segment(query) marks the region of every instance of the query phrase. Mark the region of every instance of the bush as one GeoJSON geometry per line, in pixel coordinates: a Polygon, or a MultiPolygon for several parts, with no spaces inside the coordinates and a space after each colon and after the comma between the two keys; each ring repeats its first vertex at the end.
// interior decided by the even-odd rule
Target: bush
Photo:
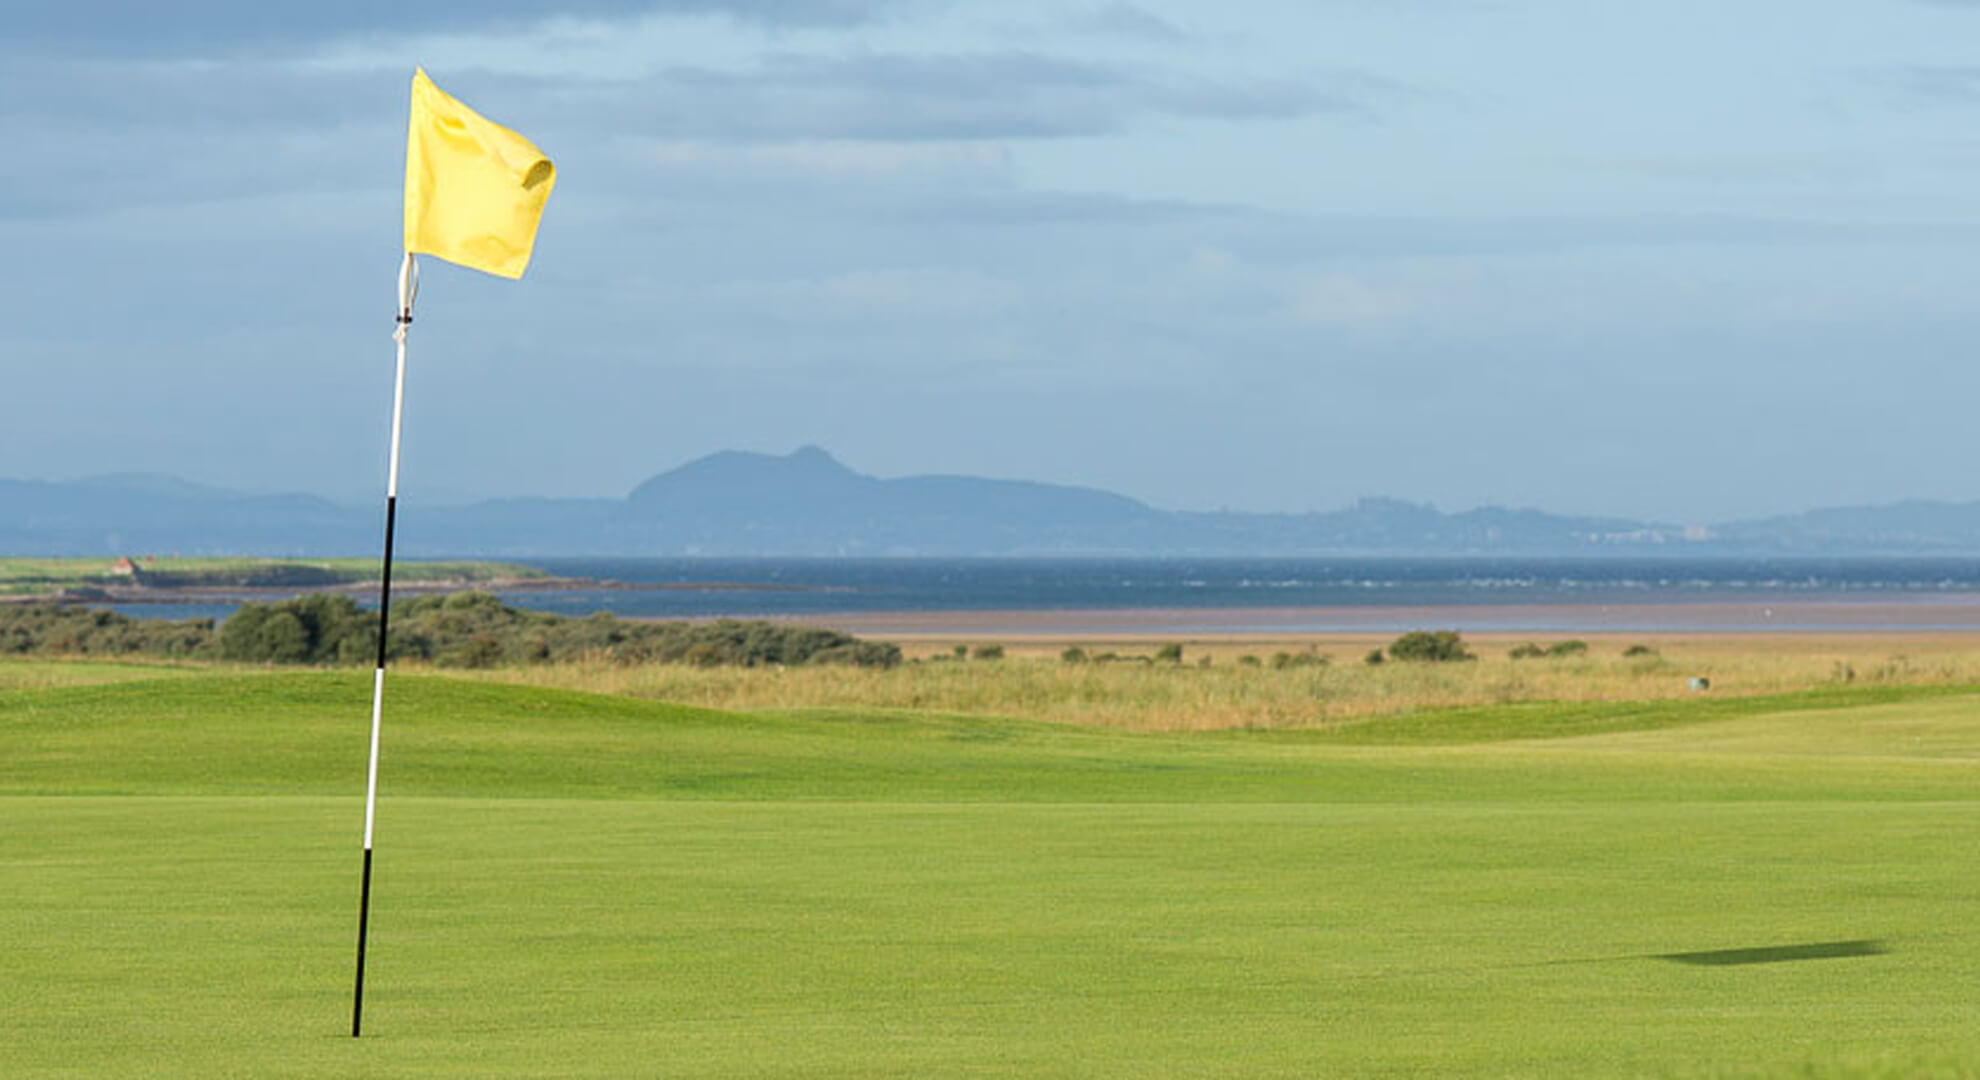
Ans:
{"type": "Polygon", "coordinates": [[[1543,657],[1549,654],[1547,650],[1532,642],[1526,642],[1515,646],[1507,653],[1510,659],[1517,660],[1543,657]]]}
{"type": "Polygon", "coordinates": [[[1090,662],[1090,658],[1085,650],[1078,646],[1070,646],[1060,653],[1060,661],[1071,664],[1082,664],[1090,662]]]}
{"type": "Polygon", "coordinates": [[[900,665],[902,657],[899,646],[889,643],[850,640],[825,647],[812,653],[806,663],[813,665],[842,665],[869,668],[890,668],[900,665]]]}
{"type": "Polygon", "coordinates": [[[212,619],[168,620],[135,619],[115,612],[59,603],[0,604],[0,654],[105,655],[144,655],[186,657],[209,655],[216,649],[215,623],[212,619]]]}
{"type": "Polygon", "coordinates": [[[1398,638],[1387,648],[1390,659],[1405,661],[1438,662],[1463,661],[1476,658],[1466,650],[1459,634],[1454,631],[1413,631],[1398,638]]]}
{"type": "Polygon", "coordinates": [[[1588,651],[1589,647],[1585,641],[1577,640],[1565,640],[1554,644],[1548,648],[1547,655],[1552,658],[1565,658],[1585,655],[1588,651]]]}
{"type": "Polygon", "coordinates": [[[499,665],[503,657],[502,643],[495,635],[483,633],[475,635],[443,651],[436,659],[438,666],[477,669],[491,668],[499,665]]]}
{"type": "MultiPolygon", "coordinates": [[[[250,658],[271,663],[301,663],[311,659],[310,631],[294,613],[286,611],[274,611],[255,625],[255,634],[245,642],[246,648],[255,654],[250,658]]],[[[242,660],[250,657],[235,657],[242,660]]]]}
{"type": "Polygon", "coordinates": [[[224,659],[254,663],[353,663],[376,657],[376,616],[361,609],[350,597],[318,594],[272,604],[245,603],[220,627],[220,652],[224,659]]]}
{"type": "Polygon", "coordinates": [[[1261,663],[1260,658],[1255,655],[1249,654],[1244,654],[1237,657],[1237,662],[1240,666],[1253,667],[1260,667],[1261,663]]]}
{"type": "Polygon", "coordinates": [[[1271,667],[1276,670],[1326,665],[1327,661],[1326,657],[1310,648],[1299,653],[1279,652],[1274,654],[1271,659],[1271,667]]]}
{"type": "Polygon", "coordinates": [[[1658,650],[1650,646],[1642,644],[1633,644],[1625,649],[1622,654],[1624,658],[1654,657],[1659,656],[1658,650]]]}
{"type": "Polygon", "coordinates": [[[972,658],[979,661],[991,661],[1002,660],[1006,654],[1003,645],[978,645],[972,651],[972,658]]]}
{"type": "MultiPolygon", "coordinates": [[[[391,657],[426,659],[450,667],[485,667],[505,663],[539,663],[601,657],[623,663],[657,662],[747,666],[817,664],[892,667],[902,662],[898,646],[862,640],[835,630],[733,620],[704,623],[634,623],[603,613],[577,619],[510,608],[486,592],[415,598],[393,607],[389,646],[391,657]]],[[[376,660],[378,617],[343,595],[317,594],[271,604],[245,603],[218,628],[211,619],[176,621],[133,619],[111,611],[56,604],[0,604],[0,654],[212,656],[245,663],[360,664],[376,660]]]]}
{"type": "Polygon", "coordinates": [[[1364,658],[1364,663],[1371,666],[1379,665],[1385,662],[1384,653],[1379,647],[1368,652],[1364,658]]]}
{"type": "Polygon", "coordinates": [[[1179,643],[1168,643],[1159,647],[1154,656],[1155,662],[1161,662],[1181,664],[1183,656],[1183,645],[1179,643]]]}

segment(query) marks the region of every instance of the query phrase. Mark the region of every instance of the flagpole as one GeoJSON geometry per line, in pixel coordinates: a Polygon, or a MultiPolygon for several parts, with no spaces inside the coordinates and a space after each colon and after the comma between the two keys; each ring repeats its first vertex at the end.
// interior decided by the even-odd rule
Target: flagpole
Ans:
{"type": "Polygon", "coordinates": [[[397,358],[387,486],[386,512],[379,607],[378,645],[374,678],[363,839],[363,863],[351,1037],[360,1037],[361,1029],[368,923],[373,863],[373,848],[384,679],[387,656],[387,637],[406,368],[406,343],[418,286],[418,265],[412,253],[405,253],[398,279],[399,308],[394,336],[397,347],[397,358]]]}

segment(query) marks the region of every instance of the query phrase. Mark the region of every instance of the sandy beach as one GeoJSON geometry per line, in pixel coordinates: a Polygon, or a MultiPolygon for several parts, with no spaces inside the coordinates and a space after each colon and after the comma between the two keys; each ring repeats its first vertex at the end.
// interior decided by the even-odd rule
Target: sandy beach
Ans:
{"type": "Polygon", "coordinates": [[[1132,640],[1150,638],[1253,638],[1276,640],[1310,637],[1385,635],[1416,629],[1449,629],[1481,635],[1736,634],[1980,634],[1980,598],[1970,594],[1935,594],[1896,601],[1885,598],[1860,603],[1836,600],[1577,605],[1354,606],[1350,607],[869,612],[807,615],[787,620],[836,626],[855,633],[912,639],[978,637],[1002,640],[1132,640]]]}

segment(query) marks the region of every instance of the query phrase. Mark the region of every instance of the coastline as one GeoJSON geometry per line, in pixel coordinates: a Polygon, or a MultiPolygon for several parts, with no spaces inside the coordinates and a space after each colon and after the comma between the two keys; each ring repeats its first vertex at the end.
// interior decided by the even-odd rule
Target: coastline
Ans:
{"type": "MultiPolygon", "coordinates": [[[[1941,589],[1867,594],[1825,589],[1786,595],[1707,598],[1682,596],[1619,602],[1598,599],[1517,603],[1346,604],[1110,607],[1097,605],[1059,608],[939,606],[946,597],[912,596],[897,608],[790,610],[808,603],[707,602],[682,613],[618,613],[636,621],[708,621],[725,618],[762,619],[785,624],[827,626],[863,636],[903,640],[1108,641],[1191,639],[1206,641],[1296,641],[1323,638],[1385,638],[1413,630],[1453,630],[1480,638],[1647,635],[1786,636],[1980,635],[1980,589],[1941,589]]],[[[720,580],[627,582],[548,574],[540,577],[431,577],[394,581],[395,598],[483,589],[514,605],[531,608],[530,596],[566,595],[576,601],[603,611],[615,610],[608,594],[828,594],[860,591],[835,584],[720,580]]],[[[0,594],[0,603],[58,602],[147,608],[268,602],[316,593],[341,594],[364,600],[376,596],[377,581],[354,580],[319,584],[202,584],[96,583],[33,594],[0,594]]]]}
{"type": "Polygon", "coordinates": [[[775,621],[828,625],[861,635],[940,639],[974,636],[1014,640],[1132,640],[1177,637],[1287,639],[1314,637],[1359,637],[1434,629],[1493,636],[1564,634],[1600,635],[1909,634],[1980,634],[1980,597],[1967,592],[1860,601],[1803,599],[1738,602],[1717,601],[1634,604],[1506,604],[1484,605],[1006,610],[811,613],[769,616],[775,621]]]}
{"type": "MultiPolygon", "coordinates": [[[[199,585],[97,584],[61,587],[37,592],[0,593],[0,603],[42,603],[152,605],[275,602],[307,595],[332,594],[363,598],[376,597],[381,581],[374,579],[312,585],[199,585]]],[[[719,591],[758,593],[808,592],[824,591],[814,587],[750,582],[634,583],[548,576],[544,577],[479,579],[453,578],[412,578],[393,581],[394,597],[442,594],[466,591],[484,591],[502,594],[592,592],[696,592],[719,591]]]]}

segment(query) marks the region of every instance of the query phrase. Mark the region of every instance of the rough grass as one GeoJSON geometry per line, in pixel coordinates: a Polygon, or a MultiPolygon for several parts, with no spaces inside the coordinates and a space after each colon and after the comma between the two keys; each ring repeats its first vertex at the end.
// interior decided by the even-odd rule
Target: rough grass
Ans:
{"type": "Polygon", "coordinates": [[[574,689],[739,710],[790,709],[830,703],[853,708],[964,712],[1144,731],[1334,728],[1374,717],[1495,705],[1577,703],[1601,707],[1624,702],[1678,703],[1702,697],[1687,688],[1694,675],[1710,679],[1707,700],[1857,687],[1980,686],[1980,650],[1969,640],[1908,641],[1872,638],[1782,641],[1748,637],[1734,641],[1673,641],[1657,656],[1627,658],[1623,641],[1602,641],[1585,657],[1510,661],[1495,642],[1474,662],[1363,664],[1355,646],[1333,648],[1329,664],[1272,668],[1267,647],[1258,666],[1241,665],[1229,646],[1217,650],[1209,668],[1193,662],[1201,650],[1191,647],[1181,665],[1131,662],[1069,664],[1046,655],[1015,655],[1001,661],[917,662],[894,670],[689,668],[677,666],[629,666],[600,661],[495,670],[482,677],[526,685],[574,689]]]}

